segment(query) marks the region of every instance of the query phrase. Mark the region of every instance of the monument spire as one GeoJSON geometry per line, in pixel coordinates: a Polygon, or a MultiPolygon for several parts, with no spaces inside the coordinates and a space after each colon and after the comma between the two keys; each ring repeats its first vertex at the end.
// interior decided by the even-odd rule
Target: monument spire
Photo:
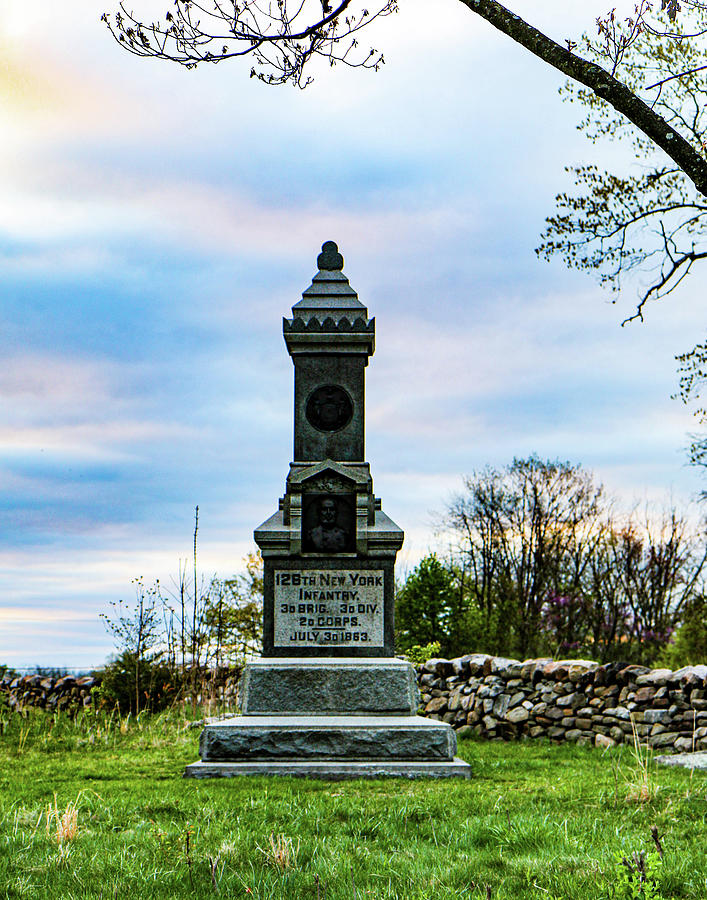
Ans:
{"type": "Polygon", "coordinates": [[[364,426],[365,386],[364,370],[375,349],[375,319],[369,319],[367,310],[343,273],[343,258],[334,242],[326,241],[317,259],[318,271],[298,302],[292,306],[292,319],[283,318],[283,336],[295,370],[294,399],[294,440],[293,459],[295,463],[329,459],[341,462],[363,462],[365,441],[364,426]]]}
{"type": "Polygon", "coordinates": [[[369,326],[367,307],[359,301],[357,293],[350,285],[349,280],[343,272],[344,259],[334,241],[326,241],[322,246],[322,250],[317,259],[318,272],[313,277],[311,285],[303,291],[302,299],[293,305],[291,327],[297,329],[306,328],[315,320],[320,324],[326,323],[336,328],[358,325],[369,326]]]}

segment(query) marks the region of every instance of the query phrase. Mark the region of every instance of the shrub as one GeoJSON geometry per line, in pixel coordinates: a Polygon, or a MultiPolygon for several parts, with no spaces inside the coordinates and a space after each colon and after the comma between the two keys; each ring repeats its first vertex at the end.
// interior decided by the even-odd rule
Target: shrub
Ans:
{"type": "Polygon", "coordinates": [[[137,698],[139,698],[139,708],[153,712],[168,708],[180,695],[182,687],[181,681],[163,660],[159,654],[142,659],[137,668],[135,654],[129,651],[125,651],[99,671],[101,686],[93,696],[99,705],[110,706],[117,705],[122,713],[137,712],[137,698]],[[136,673],[140,683],[136,685],[136,673]]]}
{"type": "Polygon", "coordinates": [[[410,663],[417,667],[432,658],[438,657],[441,652],[441,645],[437,640],[424,646],[417,644],[409,647],[405,654],[410,663]]]}

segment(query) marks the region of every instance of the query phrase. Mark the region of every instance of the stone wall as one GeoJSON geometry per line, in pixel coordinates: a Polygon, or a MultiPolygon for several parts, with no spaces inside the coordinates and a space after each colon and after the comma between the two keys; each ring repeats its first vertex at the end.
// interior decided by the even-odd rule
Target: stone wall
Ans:
{"type": "Polygon", "coordinates": [[[0,695],[11,709],[20,709],[27,706],[39,707],[51,710],[75,709],[84,706],[90,706],[92,702],[91,689],[100,683],[99,677],[91,676],[79,676],[67,675],[60,677],[33,675],[18,676],[13,674],[5,674],[0,681],[0,695]]]}
{"type": "Polygon", "coordinates": [[[664,753],[707,749],[707,665],[691,666],[675,671],[648,668],[624,663],[599,664],[582,660],[555,661],[547,659],[521,661],[471,653],[453,660],[432,659],[418,668],[418,681],[422,695],[421,713],[450,723],[461,736],[475,734],[485,738],[510,740],[542,737],[557,741],[573,741],[604,747],[633,740],[634,726],[641,742],[664,753]]]}
{"type": "MultiPolygon", "coordinates": [[[[634,724],[640,741],[664,753],[707,749],[707,665],[691,666],[674,671],[617,663],[603,665],[581,660],[556,661],[545,659],[521,661],[470,653],[454,660],[433,659],[418,668],[418,681],[422,697],[421,713],[451,724],[461,736],[475,734],[488,739],[509,740],[542,737],[557,741],[573,741],[605,747],[632,740],[634,724]]],[[[0,695],[11,709],[34,706],[51,710],[75,709],[92,704],[91,689],[100,683],[100,672],[92,676],[45,677],[38,675],[5,675],[0,681],[0,695]]],[[[231,670],[221,687],[227,701],[234,697],[238,675],[231,670]]]]}
{"type": "MultiPolygon", "coordinates": [[[[57,677],[34,674],[19,676],[14,673],[0,677],[0,700],[4,700],[10,709],[17,710],[27,707],[37,707],[51,710],[68,710],[73,712],[82,707],[92,706],[94,699],[91,688],[101,686],[102,674],[100,669],[87,676],[66,675],[57,677]]],[[[200,672],[197,682],[198,691],[196,703],[224,703],[237,706],[237,692],[242,666],[232,666],[200,672]]],[[[183,702],[191,702],[191,695],[187,689],[183,702]]],[[[187,688],[190,680],[187,676],[187,688]]]]}

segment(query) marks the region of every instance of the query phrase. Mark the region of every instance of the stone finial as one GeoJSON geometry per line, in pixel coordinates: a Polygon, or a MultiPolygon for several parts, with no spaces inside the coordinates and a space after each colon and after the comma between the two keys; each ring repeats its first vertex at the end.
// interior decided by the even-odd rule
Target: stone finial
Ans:
{"type": "Polygon", "coordinates": [[[318,255],[317,264],[319,270],[338,271],[342,271],[344,263],[343,256],[339,253],[337,244],[333,241],[326,241],[322,246],[322,252],[318,255]]]}

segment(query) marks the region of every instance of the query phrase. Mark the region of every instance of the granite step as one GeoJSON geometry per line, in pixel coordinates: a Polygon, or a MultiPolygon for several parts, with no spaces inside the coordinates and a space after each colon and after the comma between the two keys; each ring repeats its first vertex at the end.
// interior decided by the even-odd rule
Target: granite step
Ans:
{"type": "Polygon", "coordinates": [[[260,761],[295,760],[306,762],[315,760],[452,761],[456,750],[456,738],[453,730],[445,723],[416,716],[240,716],[206,725],[200,737],[200,757],[203,762],[256,760],[260,761]]]}

